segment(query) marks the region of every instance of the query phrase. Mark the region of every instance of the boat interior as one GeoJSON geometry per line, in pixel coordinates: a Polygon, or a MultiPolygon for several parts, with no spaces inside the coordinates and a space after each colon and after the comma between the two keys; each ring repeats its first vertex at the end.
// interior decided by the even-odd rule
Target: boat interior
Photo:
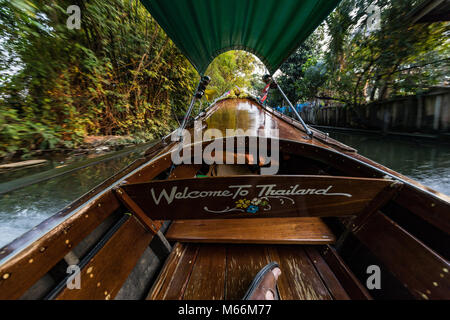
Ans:
{"type": "MultiPolygon", "coordinates": [[[[143,157],[25,235],[0,250],[0,299],[93,299],[206,300],[217,299],[238,300],[242,298],[256,273],[271,261],[278,262],[282,272],[277,286],[282,300],[450,299],[449,233],[450,226],[448,197],[433,191],[359,155],[357,151],[330,138],[326,134],[313,129],[314,137],[308,137],[299,122],[265,107],[250,97],[239,97],[234,99],[225,98],[214,103],[197,117],[203,131],[214,129],[222,132],[227,128],[241,129],[259,139],[274,140],[271,129],[279,129],[279,147],[278,172],[275,176],[262,175],[262,169],[269,166],[260,154],[255,155],[248,150],[251,137],[242,139],[246,147],[232,154],[215,154],[216,158],[244,158],[240,164],[211,163],[204,159],[201,164],[173,164],[170,153],[181,144],[167,137],[148,150],[143,157]],[[204,213],[204,206],[219,209],[223,201],[208,197],[156,208],[149,205],[149,188],[182,186],[214,189],[225,183],[247,181],[276,184],[295,182],[302,184],[312,183],[318,188],[332,184],[351,192],[354,197],[312,197],[290,208],[288,200],[272,202],[273,213],[240,210],[226,214],[213,216],[204,213]],[[381,287],[368,289],[369,266],[378,266],[381,272],[381,287]],[[80,267],[81,289],[71,289],[67,284],[71,279],[67,268],[74,265],[80,267]]],[[[242,209],[250,208],[250,201],[245,199],[236,206],[242,209]]],[[[223,141],[239,137],[225,135],[223,141]]],[[[199,145],[207,145],[209,141],[203,140],[199,145]]],[[[188,127],[192,131],[195,125],[191,122],[188,127]]]]}

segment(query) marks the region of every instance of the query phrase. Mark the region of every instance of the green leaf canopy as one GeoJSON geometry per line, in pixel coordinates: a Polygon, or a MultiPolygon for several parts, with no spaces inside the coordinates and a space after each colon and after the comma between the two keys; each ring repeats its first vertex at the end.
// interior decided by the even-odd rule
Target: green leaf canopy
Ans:
{"type": "Polygon", "coordinates": [[[341,0],[140,0],[151,14],[197,70],[202,75],[215,57],[224,52],[231,50],[244,50],[252,53],[259,57],[271,73],[275,72],[287,57],[307,38],[338,4],[341,0]]]}

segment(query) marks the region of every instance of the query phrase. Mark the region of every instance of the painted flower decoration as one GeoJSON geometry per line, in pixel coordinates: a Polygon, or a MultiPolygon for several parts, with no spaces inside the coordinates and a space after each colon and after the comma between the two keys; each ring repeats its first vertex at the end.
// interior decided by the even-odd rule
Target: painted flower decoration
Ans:
{"type": "Polygon", "coordinates": [[[264,200],[262,201],[261,201],[260,205],[263,207],[267,206],[269,203],[268,201],[264,200]]]}
{"type": "Polygon", "coordinates": [[[251,203],[253,203],[251,204],[257,206],[261,203],[261,199],[255,198],[254,198],[251,203]]]}
{"type": "Polygon", "coordinates": [[[239,208],[244,208],[244,209],[248,208],[251,202],[250,200],[245,199],[241,199],[236,202],[236,207],[239,208]]]}
{"type": "Polygon", "coordinates": [[[258,212],[259,211],[259,207],[254,205],[250,205],[247,210],[248,213],[253,213],[253,214],[258,212]]]}

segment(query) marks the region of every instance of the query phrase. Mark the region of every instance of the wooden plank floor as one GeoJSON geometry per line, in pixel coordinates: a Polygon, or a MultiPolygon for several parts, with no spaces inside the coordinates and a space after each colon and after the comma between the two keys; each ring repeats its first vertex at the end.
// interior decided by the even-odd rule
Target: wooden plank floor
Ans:
{"type": "Polygon", "coordinates": [[[147,299],[156,300],[176,299],[185,300],[241,300],[253,279],[260,269],[272,261],[278,262],[282,271],[278,284],[280,298],[284,300],[316,300],[349,299],[348,295],[319,253],[317,246],[281,245],[202,244],[177,243],[149,294],[147,299]]]}
{"type": "Polygon", "coordinates": [[[273,218],[239,219],[199,220],[180,220],[172,222],[166,236],[169,241],[204,243],[242,243],[257,244],[261,243],[272,244],[331,244],[335,242],[335,236],[324,222],[319,218],[296,218],[273,218]]]}

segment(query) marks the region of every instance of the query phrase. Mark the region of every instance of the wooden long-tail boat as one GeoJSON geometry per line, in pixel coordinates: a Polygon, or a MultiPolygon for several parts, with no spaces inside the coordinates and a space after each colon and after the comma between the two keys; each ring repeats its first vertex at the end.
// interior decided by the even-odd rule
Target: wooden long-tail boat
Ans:
{"type": "MultiPolygon", "coordinates": [[[[356,150],[330,138],[326,134],[308,127],[303,122],[278,113],[251,96],[239,94],[235,97],[225,96],[213,103],[192,121],[183,123],[190,134],[201,138],[193,141],[179,137],[179,130],[148,149],[145,155],[55,215],[0,250],[0,299],[207,299],[241,299],[256,273],[271,261],[277,261],[283,271],[278,283],[279,297],[284,300],[329,299],[450,299],[449,255],[450,211],[449,198],[358,154],[356,150]],[[78,288],[72,271],[80,269],[78,288]],[[174,154],[183,157],[183,163],[175,162],[174,154]],[[276,166],[276,174],[264,174],[276,166]],[[200,161],[195,150],[200,151],[200,161]]],[[[224,50],[239,47],[257,53],[272,72],[334,7],[338,1],[267,1],[261,9],[255,1],[202,1],[197,1],[192,8],[189,0],[167,1],[142,1],[165,30],[182,49],[201,75],[212,57],[224,50]],[[226,36],[227,22],[208,19],[215,32],[202,32],[200,15],[225,12],[231,7],[237,18],[253,21],[271,7],[268,3],[279,5],[299,29],[299,18],[306,29],[301,32],[291,32],[288,38],[278,37],[265,41],[256,35],[264,34],[251,23],[230,25],[246,35],[237,40],[226,36]],[[193,39],[204,39],[198,35],[227,38],[221,49],[189,51],[193,39]],[[200,27],[188,34],[184,28],[177,34],[172,27],[180,29],[189,22],[200,27]],[[167,25],[172,12],[185,12],[171,27],[167,25]],[[271,56],[274,43],[281,44],[283,55],[271,56]],[[251,42],[256,36],[262,43],[262,47],[251,42]]]]}

